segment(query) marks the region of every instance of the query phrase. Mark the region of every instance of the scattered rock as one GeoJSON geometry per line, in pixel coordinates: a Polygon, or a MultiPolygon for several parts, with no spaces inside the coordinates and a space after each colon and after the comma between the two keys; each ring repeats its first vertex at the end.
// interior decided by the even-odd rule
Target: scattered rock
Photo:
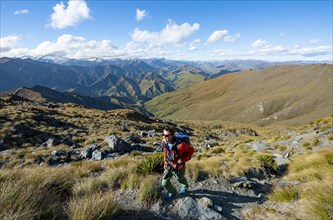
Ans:
{"type": "Polygon", "coordinates": [[[255,142],[247,143],[248,146],[253,150],[257,152],[260,152],[268,149],[269,146],[264,143],[260,141],[261,142],[255,142]]]}
{"type": "Polygon", "coordinates": [[[130,152],[131,150],[131,145],[127,143],[127,142],[120,138],[118,138],[114,135],[112,135],[105,138],[104,141],[108,143],[108,145],[112,151],[117,152],[130,152]]]}
{"type": "Polygon", "coordinates": [[[94,150],[96,151],[93,151],[91,159],[94,160],[103,160],[104,158],[104,156],[102,152],[98,150],[94,150]]]}
{"type": "Polygon", "coordinates": [[[59,140],[58,142],[55,138],[50,138],[45,142],[47,147],[49,148],[55,146],[59,144],[59,140]]]}
{"type": "Polygon", "coordinates": [[[191,197],[187,197],[178,201],[179,205],[178,214],[181,219],[198,219],[202,220],[215,219],[225,219],[221,214],[210,208],[213,207],[213,203],[209,198],[205,197],[200,198],[196,200],[191,197]]]}
{"type": "Polygon", "coordinates": [[[98,149],[99,145],[96,143],[88,145],[87,145],[83,151],[81,151],[81,156],[84,158],[88,159],[92,158],[92,153],[96,150],[98,149]]]}

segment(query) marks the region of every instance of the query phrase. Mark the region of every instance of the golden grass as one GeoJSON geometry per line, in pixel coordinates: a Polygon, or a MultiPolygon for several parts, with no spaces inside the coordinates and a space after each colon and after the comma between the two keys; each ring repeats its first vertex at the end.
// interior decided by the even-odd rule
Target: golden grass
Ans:
{"type": "Polygon", "coordinates": [[[103,190],[108,188],[108,184],[110,184],[104,179],[94,177],[92,178],[87,178],[79,180],[73,185],[73,189],[72,189],[74,198],[75,197],[81,197],[86,195],[88,196],[97,193],[101,193],[103,190]]]}
{"type": "Polygon", "coordinates": [[[302,210],[305,214],[308,219],[319,219],[328,220],[333,218],[333,195],[332,197],[333,189],[333,178],[332,173],[328,177],[321,181],[312,181],[307,183],[303,185],[302,190],[301,196],[302,202],[302,210]]]}
{"type": "Polygon", "coordinates": [[[150,175],[143,179],[143,180],[140,185],[139,194],[139,200],[147,204],[150,204],[157,200],[159,195],[158,194],[157,185],[158,187],[157,181],[159,181],[159,179],[154,176],[150,175]]]}
{"type": "Polygon", "coordinates": [[[68,211],[70,219],[77,220],[87,220],[96,219],[105,220],[112,219],[120,210],[120,208],[113,198],[113,192],[110,191],[105,193],[97,193],[78,198],[72,198],[68,205],[68,211]]]}
{"type": "Polygon", "coordinates": [[[299,197],[300,191],[298,186],[287,186],[283,187],[278,187],[274,189],[272,193],[270,193],[268,197],[271,201],[278,202],[290,202],[295,201],[300,198],[299,197]]]}
{"type": "Polygon", "coordinates": [[[303,155],[296,156],[290,164],[288,173],[284,179],[300,181],[300,184],[296,186],[280,187],[275,188],[269,196],[270,200],[278,202],[289,202],[297,200],[300,204],[297,210],[294,210],[297,216],[301,216],[302,219],[332,219],[333,215],[333,199],[332,195],[333,191],[333,169],[332,165],[333,157],[333,153],[330,149],[326,150],[317,151],[303,155]]]}
{"type": "Polygon", "coordinates": [[[326,150],[322,150],[314,153],[310,153],[306,155],[302,155],[294,158],[294,160],[289,166],[289,174],[285,178],[292,180],[297,180],[305,182],[312,180],[320,180],[325,178],[328,174],[332,175],[332,168],[330,164],[333,159],[333,152],[326,150]]]}

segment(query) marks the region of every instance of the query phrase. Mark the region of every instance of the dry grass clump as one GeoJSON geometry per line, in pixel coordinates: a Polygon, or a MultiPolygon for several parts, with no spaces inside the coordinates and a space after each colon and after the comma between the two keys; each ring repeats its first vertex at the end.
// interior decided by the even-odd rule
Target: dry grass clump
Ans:
{"type": "Polygon", "coordinates": [[[74,178],[71,174],[71,168],[52,168],[40,167],[38,168],[30,168],[7,170],[1,170],[0,179],[0,218],[3,219],[13,218],[20,219],[55,219],[64,218],[65,214],[63,207],[63,203],[70,195],[72,186],[74,182],[74,178]]]}
{"type": "Polygon", "coordinates": [[[61,197],[53,190],[45,187],[40,186],[38,187],[31,185],[23,180],[15,182],[11,181],[4,181],[0,183],[0,219],[60,219],[64,217],[64,211],[61,203],[60,202],[61,197]]]}
{"type": "Polygon", "coordinates": [[[126,179],[122,181],[121,185],[121,189],[127,189],[132,190],[139,189],[141,181],[142,181],[143,177],[138,175],[139,174],[133,173],[131,173],[131,175],[130,173],[126,179]]]}
{"type": "Polygon", "coordinates": [[[328,177],[321,181],[312,181],[303,185],[301,195],[302,206],[302,210],[305,214],[306,218],[311,219],[326,219],[328,220],[333,218],[333,198],[332,194],[333,190],[333,178],[332,173],[328,177]]]}
{"type": "Polygon", "coordinates": [[[300,184],[296,186],[292,186],[275,188],[269,196],[270,200],[278,202],[288,202],[297,200],[300,205],[295,211],[298,216],[303,219],[332,219],[333,215],[333,199],[332,195],[333,189],[333,169],[332,165],[333,157],[333,152],[329,150],[322,150],[304,155],[300,155],[294,158],[293,159],[289,166],[289,173],[285,178],[289,180],[295,180],[300,181],[300,184]]]}
{"type": "Polygon", "coordinates": [[[71,166],[73,169],[73,174],[76,175],[74,176],[79,178],[88,177],[95,173],[101,172],[105,170],[103,163],[100,161],[80,161],[75,163],[74,162],[71,166]]]}
{"type": "Polygon", "coordinates": [[[98,178],[94,177],[96,178],[87,178],[79,180],[74,184],[72,189],[73,191],[73,195],[76,197],[81,197],[87,195],[91,195],[95,193],[99,193],[108,188],[108,184],[110,184],[104,179],[98,178]]]}
{"type": "Polygon", "coordinates": [[[158,187],[157,189],[159,179],[155,176],[150,175],[143,179],[143,180],[140,185],[139,194],[139,200],[147,204],[150,204],[157,200],[159,195],[158,192],[158,187]]]}
{"type": "Polygon", "coordinates": [[[97,193],[78,198],[72,198],[69,203],[68,207],[68,211],[70,219],[77,220],[87,220],[96,219],[105,220],[112,219],[120,210],[120,208],[113,198],[113,193],[110,191],[106,193],[97,193]]]}
{"type": "Polygon", "coordinates": [[[332,165],[331,164],[333,160],[333,152],[326,150],[323,150],[312,153],[306,155],[302,155],[294,158],[293,162],[289,166],[289,174],[285,178],[292,180],[296,180],[306,182],[313,180],[319,180],[323,179],[328,175],[333,175],[332,165]]]}
{"type": "Polygon", "coordinates": [[[271,201],[278,202],[290,202],[295,201],[298,199],[299,199],[300,190],[298,186],[285,186],[283,187],[278,187],[274,189],[274,190],[268,197],[271,201]]]}

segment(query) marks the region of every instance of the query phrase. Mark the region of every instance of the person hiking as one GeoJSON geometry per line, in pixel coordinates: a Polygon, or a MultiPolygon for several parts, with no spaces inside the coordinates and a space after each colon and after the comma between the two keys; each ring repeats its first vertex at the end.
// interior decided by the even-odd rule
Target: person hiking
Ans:
{"type": "Polygon", "coordinates": [[[182,194],[186,193],[188,187],[188,183],[185,177],[185,162],[190,159],[194,152],[194,148],[190,145],[188,136],[188,144],[180,137],[175,135],[175,131],[172,127],[166,126],[168,127],[164,127],[163,132],[162,145],[164,153],[164,173],[162,181],[162,185],[167,192],[164,197],[165,199],[169,199],[176,195],[177,191],[171,183],[170,181],[173,176],[177,179],[181,186],[181,187],[178,193],[182,194]]]}

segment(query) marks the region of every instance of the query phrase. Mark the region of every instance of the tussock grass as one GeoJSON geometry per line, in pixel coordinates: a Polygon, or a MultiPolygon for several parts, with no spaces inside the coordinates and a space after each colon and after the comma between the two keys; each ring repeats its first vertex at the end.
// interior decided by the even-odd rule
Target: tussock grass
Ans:
{"type": "Polygon", "coordinates": [[[104,171],[105,169],[103,166],[102,162],[98,161],[80,161],[73,164],[72,163],[72,167],[74,167],[74,174],[75,176],[80,178],[84,177],[88,177],[93,174],[95,173],[104,171]]]}
{"type": "Polygon", "coordinates": [[[52,192],[51,190],[44,187],[37,187],[30,185],[23,180],[17,181],[19,182],[5,181],[0,183],[0,219],[59,219],[64,217],[64,211],[62,205],[59,201],[60,199],[54,191],[52,192]]]}
{"type": "Polygon", "coordinates": [[[286,187],[281,187],[275,188],[273,192],[268,196],[269,199],[276,202],[289,202],[296,201],[299,197],[300,191],[298,186],[284,186],[286,187]]]}
{"type": "Polygon", "coordinates": [[[108,187],[108,183],[105,179],[97,178],[85,178],[87,179],[83,179],[76,182],[73,187],[73,195],[76,197],[81,197],[85,195],[91,195],[95,193],[100,193],[105,189],[108,187]]]}
{"type": "Polygon", "coordinates": [[[123,180],[132,172],[133,172],[130,168],[126,168],[120,167],[122,168],[117,168],[111,169],[101,175],[101,181],[106,182],[113,188],[115,189],[120,188],[121,185],[123,180]]]}
{"type": "Polygon", "coordinates": [[[275,188],[269,196],[270,200],[278,202],[289,202],[297,200],[299,205],[298,209],[295,211],[296,215],[303,219],[332,219],[333,215],[333,199],[332,195],[333,189],[333,168],[331,163],[333,159],[333,152],[329,150],[322,150],[304,155],[295,156],[289,166],[289,172],[285,178],[289,180],[295,180],[300,181],[300,185],[296,186],[281,187],[275,188]]]}
{"type": "Polygon", "coordinates": [[[328,175],[333,175],[332,168],[330,164],[332,160],[333,156],[333,152],[327,150],[323,150],[311,154],[295,157],[293,162],[289,166],[289,174],[285,177],[292,180],[299,180],[297,181],[307,182],[313,180],[320,180],[324,179],[328,175]]]}
{"type": "Polygon", "coordinates": [[[157,189],[158,183],[156,182],[158,182],[157,178],[155,176],[149,175],[141,182],[139,192],[139,200],[147,204],[150,204],[157,200],[158,196],[158,187],[157,189]]]}
{"type": "Polygon", "coordinates": [[[141,177],[135,173],[131,173],[122,183],[121,185],[121,189],[128,189],[130,190],[139,189],[141,181],[142,181],[142,177],[141,177]]]}
{"type": "Polygon", "coordinates": [[[316,181],[310,182],[304,185],[302,190],[301,197],[303,200],[303,210],[306,215],[309,219],[322,219],[327,220],[332,219],[333,215],[333,198],[332,194],[333,190],[333,178],[332,174],[322,181],[316,181]]]}
{"type": "Polygon", "coordinates": [[[120,210],[118,204],[114,201],[113,197],[113,193],[110,191],[104,194],[100,193],[97,193],[79,198],[72,198],[69,203],[68,207],[68,211],[70,219],[77,220],[87,220],[96,219],[105,220],[112,219],[120,210]]]}
{"type": "Polygon", "coordinates": [[[74,182],[74,178],[71,174],[71,169],[67,168],[53,168],[41,167],[37,168],[30,168],[7,170],[1,170],[0,193],[0,219],[13,219],[59,219],[64,218],[65,214],[63,207],[63,203],[70,195],[72,186],[74,182]]]}
{"type": "Polygon", "coordinates": [[[163,168],[163,153],[155,153],[146,157],[142,160],[141,161],[137,168],[138,173],[143,174],[150,174],[154,172],[158,172],[162,170],[163,168]]]}

